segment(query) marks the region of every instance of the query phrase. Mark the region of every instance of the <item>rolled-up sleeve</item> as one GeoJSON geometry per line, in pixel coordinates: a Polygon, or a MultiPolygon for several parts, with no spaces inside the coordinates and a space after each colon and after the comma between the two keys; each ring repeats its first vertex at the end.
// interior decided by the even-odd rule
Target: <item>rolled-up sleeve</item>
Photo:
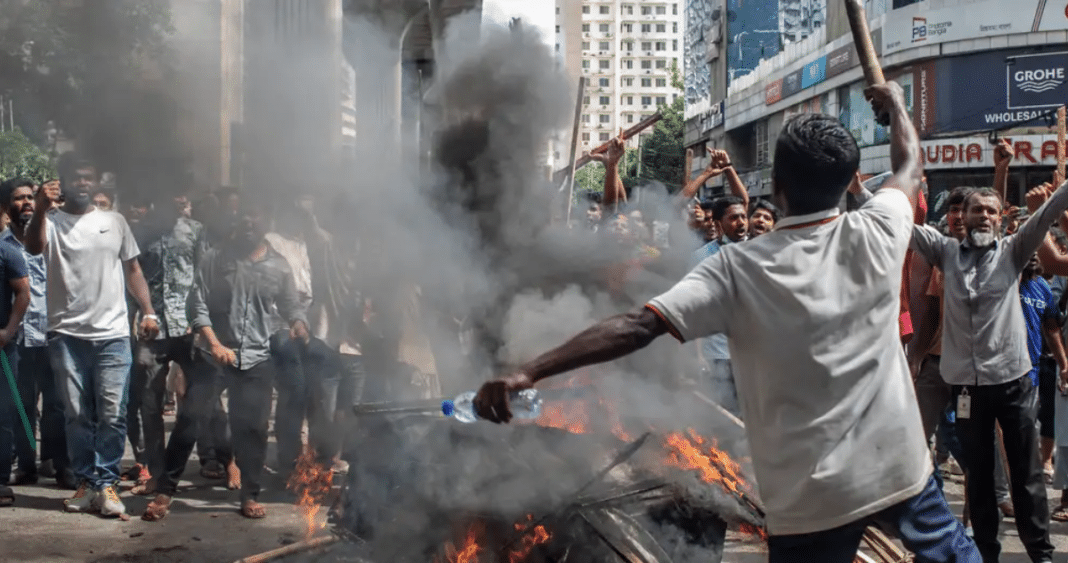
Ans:
{"type": "Polygon", "coordinates": [[[678,339],[684,342],[718,333],[729,334],[727,321],[731,313],[732,296],[728,252],[725,250],[701,262],[687,276],[666,292],[650,300],[646,306],[655,312],[668,323],[670,332],[678,339]]]}
{"type": "Polygon", "coordinates": [[[932,227],[925,225],[914,225],[912,228],[912,236],[910,248],[915,251],[925,259],[931,265],[941,268],[943,267],[943,258],[947,242],[949,239],[932,227]]]}

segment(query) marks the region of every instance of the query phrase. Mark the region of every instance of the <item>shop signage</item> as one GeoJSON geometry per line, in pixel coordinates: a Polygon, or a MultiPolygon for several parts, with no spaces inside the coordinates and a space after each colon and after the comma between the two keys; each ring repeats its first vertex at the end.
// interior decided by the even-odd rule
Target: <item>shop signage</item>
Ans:
{"type": "Polygon", "coordinates": [[[1056,108],[1068,101],[1068,50],[1054,53],[1043,53],[1020,55],[1008,58],[1005,63],[1007,90],[1007,109],[1018,110],[1042,108],[1056,108]]]}
{"type": "Polygon", "coordinates": [[[697,116],[697,125],[702,135],[706,134],[714,128],[722,126],[724,122],[725,99],[711,106],[711,108],[703,112],[697,116]]]}
{"type": "Polygon", "coordinates": [[[801,88],[805,89],[820,83],[825,79],[825,75],[827,58],[823,56],[808,64],[802,69],[801,88]]]}
{"type": "Polygon", "coordinates": [[[800,69],[785,76],[782,80],[782,97],[785,98],[797,93],[802,89],[802,70],[800,69]]]}
{"type": "Polygon", "coordinates": [[[767,85],[765,89],[765,103],[768,105],[778,102],[782,99],[782,95],[783,79],[776,79],[767,85]]]}
{"type": "Polygon", "coordinates": [[[825,79],[831,78],[848,70],[854,66],[857,62],[855,47],[852,43],[848,45],[831,51],[826,57],[825,79]]]}
{"type": "MultiPolygon", "coordinates": [[[[993,154],[993,145],[984,137],[969,137],[965,138],[932,140],[921,142],[921,153],[925,170],[964,168],[990,168],[994,167],[993,154]]],[[[1021,135],[1023,136],[1003,137],[1011,143],[1015,152],[1013,167],[1055,166],[1057,158],[1057,146],[1056,135],[1021,135]]]]}

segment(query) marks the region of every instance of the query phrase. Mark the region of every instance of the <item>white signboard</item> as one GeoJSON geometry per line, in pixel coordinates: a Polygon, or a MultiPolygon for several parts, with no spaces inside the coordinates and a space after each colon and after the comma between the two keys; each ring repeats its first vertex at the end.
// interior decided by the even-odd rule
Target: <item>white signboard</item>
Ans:
{"type": "MultiPolygon", "coordinates": [[[[993,147],[986,137],[968,137],[921,141],[921,151],[925,170],[983,168],[994,168],[993,147]]],[[[1013,168],[1023,167],[1056,166],[1056,135],[1019,135],[1017,136],[1004,136],[1013,146],[1016,155],[1012,164],[1013,168]]]]}
{"type": "Polygon", "coordinates": [[[944,7],[942,2],[928,0],[890,11],[882,18],[882,55],[920,46],[983,37],[1068,29],[1068,0],[974,0],[944,7]]]}

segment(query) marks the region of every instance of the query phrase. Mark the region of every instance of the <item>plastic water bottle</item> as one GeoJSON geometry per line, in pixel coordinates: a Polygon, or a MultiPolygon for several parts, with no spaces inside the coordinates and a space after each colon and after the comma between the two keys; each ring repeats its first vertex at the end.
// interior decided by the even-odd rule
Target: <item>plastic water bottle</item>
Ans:
{"type": "MultiPolygon", "coordinates": [[[[533,419],[539,417],[542,402],[536,389],[527,389],[511,393],[509,397],[509,406],[513,417],[521,419],[533,419]]],[[[442,413],[447,417],[451,417],[461,422],[470,423],[480,419],[474,410],[473,401],[477,392],[466,392],[459,395],[454,400],[446,400],[442,402],[442,413]]]]}

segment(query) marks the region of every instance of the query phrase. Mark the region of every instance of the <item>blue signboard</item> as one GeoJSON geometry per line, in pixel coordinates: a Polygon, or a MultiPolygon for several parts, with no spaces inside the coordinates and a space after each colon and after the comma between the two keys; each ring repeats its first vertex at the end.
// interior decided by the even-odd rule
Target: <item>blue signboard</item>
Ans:
{"type": "Polygon", "coordinates": [[[818,59],[807,64],[802,70],[801,85],[802,89],[808,88],[817,84],[823,81],[825,77],[827,57],[823,56],[818,59]]]}

